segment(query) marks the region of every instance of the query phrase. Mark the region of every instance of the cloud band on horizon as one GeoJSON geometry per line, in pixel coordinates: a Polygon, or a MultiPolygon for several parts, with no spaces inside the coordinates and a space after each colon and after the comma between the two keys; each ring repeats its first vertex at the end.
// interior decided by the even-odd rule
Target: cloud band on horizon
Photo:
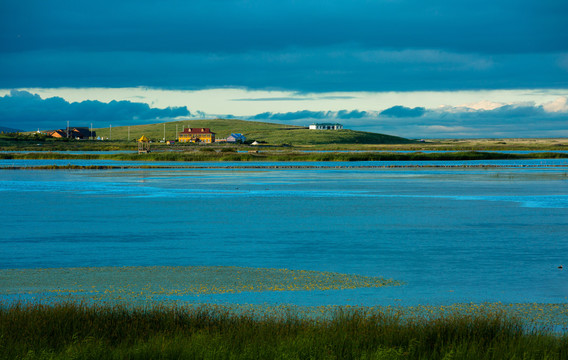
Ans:
{"type": "Polygon", "coordinates": [[[255,115],[249,118],[259,121],[272,121],[303,126],[307,126],[312,122],[342,122],[347,129],[367,131],[413,138],[462,138],[469,137],[480,138],[495,137],[500,138],[523,137],[529,138],[540,137],[568,137],[568,131],[565,124],[568,119],[568,98],[564,97],[542,105],[526,104],[504,104],[489,110],[466,107],[453,107],[449,106],[436,109],[426,109],[422,107],[410,108],[402,106],[396,106],[380,111],[299,111],[287,113],[264,113],[255,115]]]}
{"type": "MultiPolygon", "coordinates": [[[[568,130],[565,125],[568,118],[568,97],[559,97],[555,100],[538,105],[528,103],[506,104],[485,104],[486,108],[477,108],[477,103],[470,106],[448,106],[432,109],[421,107],[412,108],[399,105],[382,110],[358,110],[318,111],[304,110],[280,113],[265,112],[250,116],[240,116],[232,117],[248,120],[274,122],[306,126],[313,122],[341,122],[349,129],[375,132],[414,138],[455,137],[557,137],[568,136],[568,130]]],[[[98,127],[102,124],[106,127],[111,121],[114,126],[134,125],[194,118],[213,118],[218,116],[201,112],[192,113],[185,107],[176,107],[161,109],[151,107],[147,104],[124,101],[112,101],[108,103],[97,101],[68,102],[58,96],[44,99],[37,95],[24,91],[13,91],[8,95],[0,98],[0,118],[10,120],[1,122],[3,126],[26,130],[59,128],[64,126],[66,121],[73,121],[76,126],[85,126],[92,122],[98,127]]]]}

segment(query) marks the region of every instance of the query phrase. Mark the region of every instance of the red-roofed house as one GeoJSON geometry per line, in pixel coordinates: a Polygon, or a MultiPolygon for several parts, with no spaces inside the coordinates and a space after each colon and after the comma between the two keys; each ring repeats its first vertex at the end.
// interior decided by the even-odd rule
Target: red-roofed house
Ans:
{"type": "Polygon", "coordinates": [[[194,142],[211,143],[215,142],[215,133],[211,132],[209,128],[184,128],[183,132],[179,132],[178,142],[194,142]]]}

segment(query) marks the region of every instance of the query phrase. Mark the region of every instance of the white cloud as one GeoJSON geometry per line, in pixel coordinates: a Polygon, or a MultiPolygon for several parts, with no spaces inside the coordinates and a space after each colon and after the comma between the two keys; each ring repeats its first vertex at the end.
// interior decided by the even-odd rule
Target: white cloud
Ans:
{"type": "Polygon", "coordinates": [[[475,110],[493,110],[500,107],[504,106],[505,104],[500,102],[496,102],[488,100],[482,100],[478,102],[461,105],[457,107],[461,107],[475,110]]]}
{"type": "Polygon", "coordinates": [[[568,112],[568,98],[566,97],[560,97],[555,100],[544,104],[542,105],[545,111],[550,112],[568,112]]]}

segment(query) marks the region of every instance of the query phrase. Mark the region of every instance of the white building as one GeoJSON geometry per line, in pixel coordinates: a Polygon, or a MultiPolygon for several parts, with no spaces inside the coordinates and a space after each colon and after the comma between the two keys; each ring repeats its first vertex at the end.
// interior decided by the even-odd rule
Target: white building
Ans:
{"type": "Polygon", "coordinates": [[[338,130],[343,129],[343,125],[342,125],[338,123],[315,123],[310,125],[309,124],[309,129],[314,130],[338,130]]]}

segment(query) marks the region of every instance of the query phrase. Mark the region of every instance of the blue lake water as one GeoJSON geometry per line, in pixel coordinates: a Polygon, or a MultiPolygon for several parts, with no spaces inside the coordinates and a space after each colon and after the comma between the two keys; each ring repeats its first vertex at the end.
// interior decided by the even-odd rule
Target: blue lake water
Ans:
{"type": "Polygon", "coordinates": [[[199,301],[247,303],[288,303],[301,305],[356,304],[441,304],[484,301],[565,303],[568,297],[568,167],[556,162],[557,167],[519,168],[424,168],[368,169],[364,168],[262,169],[205,168],[201,169],[37,170],[0,170],[0,268],[29,268],[150,265],[226,265],[314,270],[380,276],[403,281],[407,284],[400,287],[331,291],[252,293],[201,296],[199,301]],[[564,271],[556,268],[564,263],[564,271]]]}

